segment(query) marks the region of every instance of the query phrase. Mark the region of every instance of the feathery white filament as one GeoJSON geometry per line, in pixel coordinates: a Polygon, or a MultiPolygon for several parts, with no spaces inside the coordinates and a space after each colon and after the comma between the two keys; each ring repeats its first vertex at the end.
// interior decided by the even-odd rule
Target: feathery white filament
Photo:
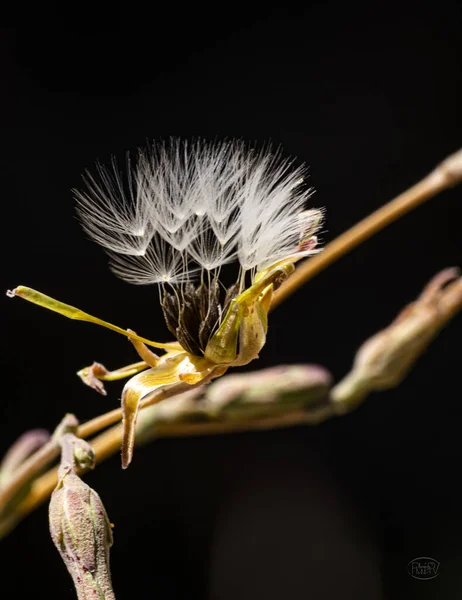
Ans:
{"type": "Polygon", "coordinates": [[[219,268],[222,265],[234,260],[236,253],[236,239],[232,237],[221,243],[219,236],[215,235],[213,228],[204,223],[204,229],[192,242],[188,248],[188,253],[201,267],[208,271],[219,268]]]}
{"type": "Polygon", "coordinates": [[[188,279],[191,274],[185,267],[185,258],[183,254],[175,249],[170,247],[166,241],[155,233],[146,252],[143,256],[123,256],[116,254],[111,254],[111,269],[115,274],[129,283],[138,284],[168,283],[172,285],[184,283],[188,279]]]}
{"type": "Polygon", "coordinates": [[[97,164],[97,178],[93,177],[88,171],[84,177],[87,189],[83,191],[74,190],[77,201],[77,210],[86,233],[95,241],[108,250],[121,254],[134,255],[143,255],[146,250],[155,231],[151,213],[153,207],[147,192],[147,183],[144,172],[140,169],[132,170],[127,158],[127,178],[125,186],[114,160],[112,164],[112,170],[97,164]]]}
{"type": "Polygon", "coordinates": [[[262,269],[283,258],[294,253],[300,240],[301,228],[299,217],[312,191],[301,187],[305,170],[301,168],[290,171],[291,163],[276,156],[267,155],[260,158],[249,183],[245,190],[245,196],[241,211],[241,226],[238,257],[242,267],[247,270],[256,267],[262,269]]]}
{"type": "Polygon", "coordinates": [[[202,269],[211,271],[237,258],[244,270],[265,268],[287,256],[309,254],[312,248],[303,242],[317,231],[320,220],[318,210],[305,211],[305,204],[312,192],[301,185],[305,172],[303,168],[293,169],[291,162],[268,149],[258,153],[239,141],[210,144],[200,141],[189,143],[174,139],[168,144],[155,144],[146,152],[139,152],[136,165],[128,174],[125,184],[118,172],[114,161],[111,170],[98,166],[98,178],[86,175],[87,191],[76,193],[80,218],[88,235],[110,252],[113,271],[120,277],[134,284],[162,283],[181,284],[193,275],[188,265],[193,261],[202,269]]]}

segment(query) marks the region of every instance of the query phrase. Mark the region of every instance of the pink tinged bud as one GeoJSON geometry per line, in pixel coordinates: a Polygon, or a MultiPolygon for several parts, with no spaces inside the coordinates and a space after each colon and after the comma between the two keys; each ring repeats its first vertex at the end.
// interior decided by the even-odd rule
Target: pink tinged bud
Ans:
{"type": "Polygon", "coordinates": [[[49,519],[51,536],[73,580],[79,600],[115,600],[111,579],[109,563],[109,551],[113,543],[112,528],[103,504],[98,494],[79,478],[75,469],[89,469],[94,465],[94,454],[92,448],[84,441],[77,438],[72,434],[67,433],[61,437],[62,459],[59,471],[59,482],[51,497],[49,509],[49,519]]]}
{"type": "Polygon", "coordinates": [[[11,476],[13,476],[17,470],[24,462],[28,458],[43,446],[50,440],[50,435],[48,431],[41,429],[34,429],[23,434],[11,447],[5,455],[0,465],[0,488],[6,485],[11,476]]]}
{"type": "Polygon", "coordinates": [[[90,387],[105,397],[107,394],[103,382],[98,378],[108,374],[110,372],[102,364],[95,362],[90,366],[84,368],[77,372],[77,374],[80,378],[84,384],[90,387]]]}
{"type": "Polygon", "coordinates": [[[307,411],[325,405],[328,401],[331,379],[331,374],[319,365],[282,365],[254,372],[230,375],[216,382],[206,390],[204,401],[208,414],[214,414],[223,419],[240,418],[245,414],[260,417],[268,416],[278,412],[298,408],[307,411]]]}
{"type": "Polygon", "coordinates": [[[315,249],[317,245],[318,241],[317,236],[313,236],[308,239],[302,240],[299,245],[297,251],[300,252],[307,252],[315,249]]]}
{"type": "Polygon", "coordinates": [[[111,581],[109,562],[109,551],[113,542],[111,526],[104,507],[99,495],[86,484],[77,475],[70,473],[60,483],[61,487],[53,492],[49,508],[50,530],[52,538],[73,580],[79,600],[87,600],[91,598],[108,600],[115,599],[111,581]]]}

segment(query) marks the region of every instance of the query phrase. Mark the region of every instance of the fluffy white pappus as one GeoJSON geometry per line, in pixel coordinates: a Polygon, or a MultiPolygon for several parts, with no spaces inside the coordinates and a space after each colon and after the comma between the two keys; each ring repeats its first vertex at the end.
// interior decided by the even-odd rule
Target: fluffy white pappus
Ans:
{"type": "Polygon", "coordinates": [[[130,283],[141,285],[158,283],[174,285],[186,282],[194,274],[194,270],[190,270],[186,263],[187,259],[184,254],[171,247],[157,232],[143,255],[131,256],[110,253],[110,262],[111,270],[120,278],[130,283]]]}
{"type": "Polygon", "coordinates": [[[148,193],[158,227],[168,233],[172,234],[179,230],[188,218],[193,215],[193,208],[197,201],[197,170],[194,164],[194,156],[186,143],[182,144],[178,141],[172,140],[170,144],[153,144],[139,160],[137,170],[141,179],[147,181],[148,193]]]}
{"type": "Polygon", "coordinates": [[[243,191],[244,197],[241,212],[241,226],[238,255],[241,266],[245,269],[257,268],[261,270],[289,255],[296,253],[300,240],[302,229],[300,217],[313,190],[303,186],[307,170],[303,167],[292,169],[292,162],[284,159],[278,153],[274,155],[267,154],[261,157],[243,191]]]}
{"type": "Polygon", "coordinates": [[[159,235],[175,249],[181,252],[183,252],[189,247],[192,242],[200,233],[203,227],[202,219],[197,218],[195,215],[189,218],[173,231],[168,230],[158,223],[157,228],[159,235]]]}
{"type": "Polygon", "coordinates": [[[122,179],[113,160],[112,170],[98,166],[98,177],[86,176],[87,191],[76,193],[79,214],[85,230],[91,238],[110,252],[113,272],[127,281],[138,284],[161,283],[181,284],[192,276],[189,266],[193,260],[203,270],[211,271],[237,258],[243,270],[262,269],[288,256],[305,256],[313,250],[313,244],[308,241],[319,225],[319,211],[306,211],[306,202],[313,191],[302,185],[306,175],[305,167],[294,168],[292,161],[283,158],[280,152],[266,148],[259,153],[240,141],[209,143],[199,140],[191,143],[174,139],[167,143],[153,144],[146,152],[139,151],[135,168],[130,168],[126,180],[122,179]]]}
{"type": "Polygon", "coordinates": [[[203,226],[204,228],[196,238],[191,243],[188,248],[188,253],[196,263],[205,270],[210,271],[217,269],[221,266],[235,260],[236,256],[236,234],[222,242],[215,232],[211,225],[204,222],[203,226]]]}
{"type": "Polygon", "coordinates": [[[77,203],[77,211],[84,229],[89,237],[108,250],[116,253],[132,255],[142,255],[146,250],[155,231],[152,214],[153,208],[144,173],[139,169],[131,169],[130,160],[127,156],[127,170],[125,181],[120,173],[114,159],[110,169],[98,164],[96,178],[87,171],[84,176],[85,190],[74,190],[77,203]]]}

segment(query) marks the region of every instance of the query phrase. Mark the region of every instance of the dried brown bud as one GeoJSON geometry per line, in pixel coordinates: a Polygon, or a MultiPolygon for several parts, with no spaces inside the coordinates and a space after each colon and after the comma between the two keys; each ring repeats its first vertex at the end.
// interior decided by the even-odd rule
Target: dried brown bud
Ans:
{"type": "Polygon", "coordinates": [[[357,352],[352,371],[332,390],[332,396],[341,412],[360,402],[369,392],[393,387],[399,384],[417,359],[424,351],[443,326],[462,308],[462,278],[458,276],[458,270],[453,268],[442,271],[433,278],[416,301],[405,308],[388,328],[381,331],[365,342],[357,352]]]}
{"type": "Polygon", "coordinates": [[[86,385],[90,387],[105,397],[107,394],[101,377],[106,375],[110,372],[102,364],[95,362],[90,366],[84,368],[77,372],[77,374],[83,382],[86,385]]]}

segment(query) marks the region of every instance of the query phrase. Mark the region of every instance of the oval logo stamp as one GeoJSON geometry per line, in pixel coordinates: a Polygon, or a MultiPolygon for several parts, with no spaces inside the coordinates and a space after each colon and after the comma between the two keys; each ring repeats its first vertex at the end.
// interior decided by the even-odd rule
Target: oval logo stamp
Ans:
{"type": "Polygon", "coordinates": [[[416,579],[423,580],[428,580],[433,579],[439,575],[439,571],[440,563],[436,560],[430,557],[418,557],[408,562],[407,568],[409,575],[416,579]]]}

